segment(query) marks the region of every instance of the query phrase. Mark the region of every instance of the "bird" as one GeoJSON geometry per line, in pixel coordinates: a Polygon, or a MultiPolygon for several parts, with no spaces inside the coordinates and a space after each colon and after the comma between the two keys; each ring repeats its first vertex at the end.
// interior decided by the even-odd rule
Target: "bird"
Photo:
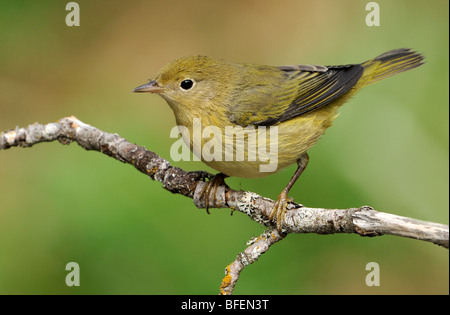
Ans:
{"type": "Polygon", "coordinates": [[[424,63],[423,55],[405,47],[389,51],[362,63],[326,66],[318,65],[299,65],[273,66],[243,63],[234,63],[221,59],[202,55],[182,57],[171,62],[162,68],[150,82],[136,87],[133,92],[158,94],[165,100],[173,111],[177,125],[187,131],[188,136],[183,135],[186,144],[206,164],[219,172],[205,186],[201,194],[206,198],[206,207],[208,212],[210,193],[214,196],[219,185],[226,185],[224,179],[230,176],[249,178],[256,178],[273,174],[290,165],[297,164],[297,168],[286,186],[279,195],[268,218],[279,232],[284,232],[283,224],[289,199],[289,192],[308,164],[309,158],[308,151],[332,124],[333,120],[338,116],[338,109],[363,87],[399,73],[418,67],[424,63]],[[194,137],[190,137],[199,123],[215,136],[211,138],[201,137],[201,144],[196,144],[194,137]],[[262,172],[263,161],[275,161],[276,167],[262,172]],[[268,139],[269,128],[274,128],[276,132],[276,139],[268,139]],[[204,154],[206,146],[213,148],[212,157],[204,154]],[[275,143],[273,152],[266,153],[271,141],[275,143]],[[251,145],[251,141],[263,146],[265,150],[251,145]],[[246,141],[237,141],[238,137],[246,141]],[[229,130],[234,130],[230,137],[229,130]],[[250,136],[252,129],[254,134],[250,136]]]}

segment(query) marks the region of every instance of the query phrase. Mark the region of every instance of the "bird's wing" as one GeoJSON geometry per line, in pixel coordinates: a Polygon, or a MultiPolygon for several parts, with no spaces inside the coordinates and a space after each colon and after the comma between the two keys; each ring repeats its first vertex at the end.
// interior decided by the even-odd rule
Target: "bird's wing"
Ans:
{"type": "Polygon", "coordinates": [[[270,126],[318,109],[329,104],[350,90],[362,76],[364,69],[360,64],[355,65],[335,66],[326,67],[322,66],[301,65],[297,66],[281,66],[276,68],[282,72],[282,76],[276,80],[267,80],[260,82],[251,82],[241,90],[239,96],[234,100],[239,100],[230,109],[228,116],[233,123],[243,126],[253,125],[260,126],[270,126]]]}

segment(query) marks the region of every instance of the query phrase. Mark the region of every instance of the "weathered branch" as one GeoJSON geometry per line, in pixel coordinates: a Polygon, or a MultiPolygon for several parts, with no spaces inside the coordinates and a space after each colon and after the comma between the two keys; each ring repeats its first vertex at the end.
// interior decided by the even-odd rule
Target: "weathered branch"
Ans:
{"type": "Polygon", "coordinates": [[[231,295],[239,278],[241,271],[247,266],[253,263],[273,245],[284,238],[285,236],[280,234],[276,228],[264,231],[262,235],[247,242],[248,247],[243,252],[239,253],[236,259],[225,268],[225,275],[220,286],[220,295],[231,295]]]}
{"type": "MultiPolygon", "coordinates": [[[[395,235],[431,242],[449,249],[449,229],[447,225],[417,220],[377,211],[368,206],[346,209],[332,209],[310,208],[290,201],[284,224],[284,235],[280,235],[268,218],[275,201],[251,192],[234,190],[221,185],[214,196],[210,196],[209,206],[219,208],[230,208],[247,214],[251,219],[270,228],[258,238],[251,241],[247,248],[227,268],[221,287],[221,294],[231,294],[241,271],[248,265],[254,262],[274,244],[290,233],[317,233],[322,234],[353,233],[363,236],[395,235]]],[[[171,166],[169,162],[156,154],[140,146],[133,144],[116,134],[110,134],[84,123],[72,116],[64,118],[55,123],[43,125],[36,123],[27,127],[3,132],[0,136],[0,150],[16,146],[30,147],[38,143],[58,140],[63,144],[68,144],[74,141],[87,150],[96,150],[125,163],[131,164],[142,173],[146,174],[152,179],[161,182],[165,189],[192,198],[196,207],[205,208],[206,201],[201,193],[206,179],[210,179],[213,175],[203,171],[187,172],[179,168],[171,166]]]]}

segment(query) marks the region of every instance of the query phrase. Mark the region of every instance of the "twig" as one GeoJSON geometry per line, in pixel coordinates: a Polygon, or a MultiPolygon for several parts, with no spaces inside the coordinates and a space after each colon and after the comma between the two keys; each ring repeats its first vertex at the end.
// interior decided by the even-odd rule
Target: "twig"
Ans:
{"type": "MultiPolygon", "coordinates": [[[[428,241],[449,249],[449,229],[447,225],[417,220],[377,211],[368,206],[346,209],[333,209],[311,208],[292,202],[289,203],[282,235],[275,229],[273,223],[268,218],[275,202],[252,192],[233,190],[224,186],[217,188],[215,196],[210,195],[209,206],[219,208],[230,208],[245,213],[253,220],[269,228],[260,237],[250,242],[248,247],[226,268],[226,275],[221,284],[220,294],[231,294],[242,270],[248,265],[254,262],[274,244],[290,233],[316,233],[320,234],[353,233],[363,236],[393,235],[428,241]]],[[[206,179],[210,179],[213,175],[203,171],[187,172],[179,168],[171,166],[169,162],[156,154],[140,146],[133,144],[116,134],[107,133],[83,122],[72,116],[61,119],[57,122],[44,125],[36,123],[24,128],[17,128],[0,134],[0,151],[14,146],[30,147],[38,143],[58,140],[63,144],[68,144],[74,141],[87,150],[96,150],[125,163],[131,164],[141,172],[162,183],[163,187],[173,193],[177,193],[193,199],[196,207],[205,208],[206,201],[201,193],[206,179]]]]}
{"type": "Polygon", "coordinates": [[[225,275],[220,286],[220,295],[231,295],[239,278],[241,271],[247,266],[253,263],[270,248],[270,246],[283,239],[285,236],[280,234],[277,229],[270,229],[263,232],[262,235],[255,239],[253,239],[247,242],[248,247],[236,257],[235,261],[228,265],[225,270],[225,275]]]}

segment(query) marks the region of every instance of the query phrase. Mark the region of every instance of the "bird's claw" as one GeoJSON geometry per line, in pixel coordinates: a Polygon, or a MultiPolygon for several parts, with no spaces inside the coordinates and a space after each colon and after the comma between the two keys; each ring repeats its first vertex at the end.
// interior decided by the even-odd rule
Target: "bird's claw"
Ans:
{"type": "Polygon", "coordinates": [[[275,218],[276,226],[277,229],[281,234],[282,230],[282,225],[285,218],[285,214],[287,209],[287,205],[288,201],[292,201],[293,199],[288,197],[288,195],[286,191],[282,191],[279,195],[277,200],[269,217],[271,221],[275,218]]]}
{"type": "Polygon", "coordinates": [[[210,214],[209,209],[210,207],[214,207],[216,203],[216,195],[218,187],[219,187],[223,185],[227,187],[228,187],[225,182],[224,178],[228,177],[220,172],[219,174],[217,174],[211,179],[207,182],[205,184],[200,194],[200,198],[204,198],[205,202],[205,206],[207,214],[210,214]]]}

